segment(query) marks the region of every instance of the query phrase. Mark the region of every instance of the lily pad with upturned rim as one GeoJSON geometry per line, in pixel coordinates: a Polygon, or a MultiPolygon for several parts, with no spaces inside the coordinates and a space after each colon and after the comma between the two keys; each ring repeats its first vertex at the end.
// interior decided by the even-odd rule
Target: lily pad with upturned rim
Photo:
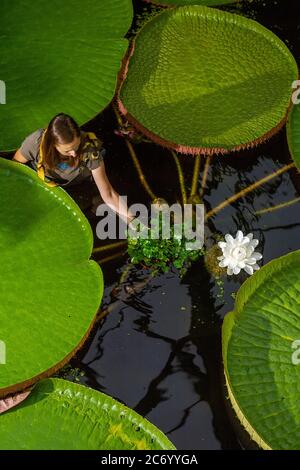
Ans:
{"type": "Polygon", "coordinates": [[[23,139],[38,128],[45,127],[53,116],[61,111],[69,114],[81,125],[88,121],[105,108],[114,96],[121,61],[129,43],[124,37],[131,24],[133,13],[131,0],[86,0],[84,4],[79,0],[65,1],[49,0],[2,0],[0,8],[0,50],[1,72],[0,79],[6,83],[6,104],[0,106],[0,151],[9,151],[18,148],[23,139]]]}
{"type": "Polygon", "coordinates": [[[0,339],[5,343],[6,363],[0,365],[0,397],[22,390],[35,382],[42,377],[48,376],[67,362],[75,353],[87,337],[95,320],[103,292],[103,278],[101,270],[96,262],[89,260],[93,245],[93,235],[89,223],[71,197],[60,187],[49,189],[38,177],[34,171],[21,164],[0,158],[0,313],[0,339]]]}
{"type": "Polygon", "coordinates": [[[287,125],[287,136],[290,153],[295,162],[296,166],[300,169],[300,104],[294,105],[290,113],[287,125]]]}
{"type": "Polygon", "coordinates": [[[152,3],[156,5],[163,6],[182,6],[191,5],[214,6],[221,6],[221,5],[237,3],[237,2],[241,0],[160,0],[143,0],[148,3],[152,3]]]}
{"type": "Polygon", "coordinates": [[[253,146],[272,136],[284,125],[291,102],[291,84],[298,76],[297,64],[289,49],[277,36],[257,22],[241,16],[211,8],[196,5],[163,10],[142,27],[132,44],[122,68],[117,96],[120,111],[136,128],[157,143],[184,153],[224,153],[253,146]]]}
{"type": "Polygon", "coordinates": [[[37,450],[168,450],[176,449],[162,432],[147,420],[109,396],[89,388],[60,379],[49,379],[39,382],[26,400],[19,405],[0,416],[0,449],[37,450]]]}
{"type": "Polygon", "coordinates": [[[222,335],[223,341],[223,357],[226,381],[231,403],[240,421],[249,433],[250,437],[264,449],[290,450],[299,448],[300,424],[299,404],[300,382],[300,365],[294,364],[295,341],[300,339],[300,249],[270,262],[258,271],[242,285],[237,294],[234,311],[227,314],[224,320],[222,335]]]}

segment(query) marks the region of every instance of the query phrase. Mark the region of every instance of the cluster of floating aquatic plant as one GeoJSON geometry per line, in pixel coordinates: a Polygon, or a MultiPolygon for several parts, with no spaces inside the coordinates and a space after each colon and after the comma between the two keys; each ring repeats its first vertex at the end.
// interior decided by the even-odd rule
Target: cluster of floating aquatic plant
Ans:
{"type": "Polygon", "coordinates": [[[184,235],[184,224],[170,224],[170,236],[167,238],[163,237],[162,230],[163,224],[162,219],[157,225],[157,230],[155,227],[154,220],[152,220],[152,227],[146,229],[145,239],[138,234],[135,237],[131,236],[128,237],[128,252],[132,263],[136,264],[141,263],[147,267],[155,266],[156,272],[166,272],[173,266],[178,269],[181,276],[185,274],[192,262],[200,258],[204,252],[204,248],[192,249],[186,244],[191,243],[184,235]],[[157,238],[151,237],[156,234],[157,238]]]}

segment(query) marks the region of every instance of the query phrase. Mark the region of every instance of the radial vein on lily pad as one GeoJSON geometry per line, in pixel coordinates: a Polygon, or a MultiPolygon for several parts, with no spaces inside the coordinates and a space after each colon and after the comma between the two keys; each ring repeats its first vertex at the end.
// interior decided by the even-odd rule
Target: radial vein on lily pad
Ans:
{"type": "Polygon", "coordinates": [[[136,36],[122,69],[121,82],[118,92],[118,103],[120,110],[132,124],[157,143],[185,153],[225,153],[258,144],[278,131],[285,122],[291,102],[291,84],[298,76],[298,68],[294,58],[285,44],[269,30],[255,21],[232,13],[197,5],[164,10],[145,24],[136,36]]]}
{"type": "Polygon", "coordinates": [[[229,234],[225,234],[225,242],[218,242],[218,246],[222,249],[223,254],[217,258],[220,261],[219,266],[223,268],[227,267],[227,275],[239,274],[242,269],[252,276],[254,270],[258,270],[259,268],[257,261],[261,259],[262,255],[254,250],[260,241],[253,238],[253,234],[249,233],[248,235],[244,236],[242,231],[239,230],[234,238],[229,234]]]}

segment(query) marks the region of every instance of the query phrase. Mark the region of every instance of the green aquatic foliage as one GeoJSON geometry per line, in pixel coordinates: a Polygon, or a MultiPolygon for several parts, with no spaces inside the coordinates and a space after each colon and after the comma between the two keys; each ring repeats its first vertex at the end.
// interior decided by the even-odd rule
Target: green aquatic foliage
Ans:
{"type": "Polygon", "coordinates": [[[300,169],[300,104],[294,105],[290,113],[287,125],[287,136],[290,153],[295,162],[296,166],[300,169]]]}
{"type": "Polygon", "coordinates": [[[203,6],[194,5],[163,10],[142,27],[134,40],[123,69],[123,81],[118,90],[118,103],[120,111],[136,128],[157,143],[184,153],[227,153],[233,150],[250,147],[265,140],[275,133],[284,125],[291,99],[291,84],[298,76],[297,64],[287,46],[273,33],[258,23],[242,16],[203,6]]]}
{"type": "Polygon", "coordinates": [[[98,264],[90,259],[93,245],[93,234],[88,221],[70,196],[61,187],[50,189],[39,179],[34,171],[24,165],[0,158],[0,252],[1,256],[0,271],[0,340],[5,343],[6,355],[6,363],[0,365],[0,397],[21,390],[35,382],[40,378],[49,375],[67,362],[72,357],[88,335],[96,316],[103,293],[103,276],[98,264]]]}
{"type": "Polygon", "coordinates": [[[218,6],[222,5],[235,3],[239,1],[240,0],[145,0],[149,3],[151,3],[161,5],[180,6],[191,5],[214,6],[218,6]]]}
{"type": "Polygon", "coordinates": [[[299,449],[300,418],[299,409],[300,373],[300,249],[274,260],[265,265],[243,284],[236,295],[234,310],[225,316],[223,327],[223,356],[226,380],[230,399],[235,412],[252,439],[265,449],[277,449],[286,450],[299,449]]]}
{"type": "Polygon", "coordinates": [[[73,116],[80,125],[91,119],[108,105],[114,95],[122,58],[126,51],[129,42],[124,37],[132,22],[133,12],[131,0],[86,0],[83,5],[82,0],[75,0],[63,2],[59,0],[23,0],[2,0],[0,16],[0,58],[1,63],[0,78],[6,85],[6,104],[0,106],[0,151],[15,150],[26,136],[38,128],[45,127],[53,116],[62,111],[73,116]]]}
{"type": "Polygon", "coordinates": [[[159,224],[155,219],[152,219],[151,228],[144,227],[141,232],[142,236],[133,233],[132,235],[128,234],[128,246],[127,250],[133,264],[141,264],[148,268],[153,267],[159,272],[167,272],[173,267],[179,270],[180,276],[183,276],[194,261],[198,260],[204,253],[204,249],[191,249],[191,240],[187,240],[184,233],[185,224],[170,224],[170,238],[164,238],[162,219],[159,224]]]}
{"type": "Polygon", "coordinates": [[[19,450],[156,450],[176,449],[173,445],[160,430],[136,413],[109,396],[89,388],[60,379],[46,379],[37,384],[27,399],[19,405],[1,415],[0,424],[0,449],[19,450]]]}

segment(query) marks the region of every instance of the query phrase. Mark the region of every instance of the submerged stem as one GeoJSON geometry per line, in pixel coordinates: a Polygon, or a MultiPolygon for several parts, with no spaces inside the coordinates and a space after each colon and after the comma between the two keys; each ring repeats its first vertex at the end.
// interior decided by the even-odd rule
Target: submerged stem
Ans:
{"type": "Polygon", "coordinates": [[[206,185],[207,178],[211,160],[212,157],[210,155],[206,157],[204,170],[202,180],[201,187],[200,196],[203,197],[206,185]]]}
{"type": "Polygon", "coordinates": [[[266,213],[275,211],[282,208],[287,207],[294,204],[298,202],[300,202],[300,197],[299,197],[292,200],[280,204],[256,211],[255,210],[254,214],[258,215],[266,213]]]}
{"type": "Polygon", "coordinates": [[[120,251],[112,255],[106,257],[96,262],[101,265],[112,260],[120,257],[124,255],[125,253],[124,251],[120,251]]]}
{"type": "Polygon", "coordinates": [[[195,157],[194,168],[193,173],[192,184],[191,189],[190,198],[196,194],[197,190],[198,181],[199,177],[200,168],[201,156],[202,155],[198,154],[195,157]]]}
{"type": "Polygon", "coordinates": [[[174,159],[177,169],[180,186],[182,196],[182,200],[183,204],[186,204],[187,202],[187,196],[186,192],[185,183],[184,177],[182,169],[178,156],[175,152],[176,151],[171,150],[171,153],[174,159]]]}
{"type": "Polygon", "coordinates": [[[106,245],[94,248],[92,254],[111,250],[118,248],[126,245],[127,243],[127,241],[118,241],[120,242],[109,243],[111,244],[106,244],[106,245]]]}
{"type": "Polygon", "coordinates": [[[123,273],[121,274],[119,282],[119,285],[125,282],[126,279],[129,273],[133,266],[133,264],[129,264],[125,269],[123,273]]]}
{"type": "MultiPolygon", "coordinates": [[[[137,172],[141,183],[145,190],[149,195],[151,199],[152,200],[157,199],[156,195],[154,194],[147,181],[140,164],[131,142],[125,137],[125,141],[137,172]]],[[[118,111],[115,105],[113,105],[113,108],[117,119],[120,126],[122,126],[122,120],[118,111]]]]}
{"type": "Polygon", "coordinates": [[[126,295],[124,299],[119,300],[119,299],[109,305],[104,309],[100,311],[97,315],[97,320],[101,320],[114,310],[124,302],[128,300],[128,298],[134,294],[136,294],[144,288],[153,277],[157,274],[156,270],[153,270],[147,278],[139,283],[137,283],[131,288],[130,292],[126,295]]]}
{"type": "Polygon", "coordinates": [[[289,163],[291,164],[286,165],[275,172],[263,178],[252,184],[242,190],[221,203],[206,214],[205,218],[206,220],[214,215],[226,207],[240,198],[244,196],[255,189],[261,185],[278,176],[296,166],[294,163],[289,163]]]}

